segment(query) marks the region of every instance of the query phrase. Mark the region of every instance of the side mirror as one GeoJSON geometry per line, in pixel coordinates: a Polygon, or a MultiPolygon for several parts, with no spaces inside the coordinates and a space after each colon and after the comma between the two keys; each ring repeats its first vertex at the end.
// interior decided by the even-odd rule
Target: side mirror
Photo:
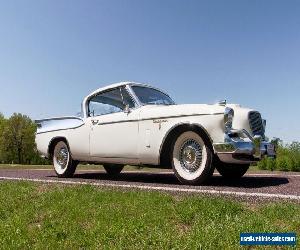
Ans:
{"type": "Polygon", "coordinates": [[[126,104],[123,111],[125,112],[123,113],[128,113],[126,114],[130,113],[130,109],[128,104],[126,104]]]}

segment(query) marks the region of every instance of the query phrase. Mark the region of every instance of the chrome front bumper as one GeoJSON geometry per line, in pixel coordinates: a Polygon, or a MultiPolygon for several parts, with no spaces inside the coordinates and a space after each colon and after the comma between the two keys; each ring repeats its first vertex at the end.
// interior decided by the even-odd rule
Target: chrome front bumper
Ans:
{"type": "Polygon", "coordinates": [[[216,153],[221,161],[226,163],[241,164],[246,164],[259,161],[265,156],[273,158],[277,157],[276,156],[276,149],[273,143],[264,141],[261,136],[257,136],[253,137],[245,130],[232,130],[225,134],[225,143],[217,143],[213,144],[215,153],[216,153]]]}

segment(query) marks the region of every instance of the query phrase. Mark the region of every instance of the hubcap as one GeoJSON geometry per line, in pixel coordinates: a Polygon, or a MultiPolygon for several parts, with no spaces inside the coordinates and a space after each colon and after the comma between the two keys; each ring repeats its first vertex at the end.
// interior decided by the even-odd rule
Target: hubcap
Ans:
{"type": "Polygon", "coordinates": [[[200,144],[196,141],[192,139],[188,139],[190,140],[185,141],[180,149],[179,159],[182,167],[185,171],[191,172],[195,172],[201,166],[202,160],[202,148],[200,144]]]}
{"type": "Polygon", "coordinates": [[[63,147],[64,148],[62,148],[58,151],[56,156],[57,162],[60,166],[62,169],[66,168],[68,162],[69,154],[69,153],[67,149],[63,147]]]}

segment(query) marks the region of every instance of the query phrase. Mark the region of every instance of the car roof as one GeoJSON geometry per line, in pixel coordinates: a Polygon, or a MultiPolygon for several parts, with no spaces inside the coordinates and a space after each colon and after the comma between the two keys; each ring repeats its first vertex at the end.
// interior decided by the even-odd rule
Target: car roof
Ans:
{"type": "Polygon", "coordinates": [[[99,88],[91,93],[83,99],[82,106],[82,108],[84,116],[85,117],[87,116],[86,111],[86,106],[85,106],[90,98],[95,95],[96,95],[101,92],[105,92],[104,91],[128,85],[133,86],[139,86],[146,87],[150,88],[155,89],[167,95],[165,92],[159,89],[148,84],[140,83],[129,81],[122,81],[124,82],[120,82],[112,84],[99,88]]]}
{"type": "MultiPolygon", "coordinates": [[[[148,84],[141,83],[129,81],[123,81],[125,82],[112,83],[114,84],[107,85],[103,87],[97,89],[88,95],[89,97],[94,95],[100,92],[104,92],[103,91],[119,87],[128,85],[137,86],[141,86],[148,87],[156,89],[158,89],[148,84]]],[[[159,90],[162,92],[164,91],[159,90]]]]}

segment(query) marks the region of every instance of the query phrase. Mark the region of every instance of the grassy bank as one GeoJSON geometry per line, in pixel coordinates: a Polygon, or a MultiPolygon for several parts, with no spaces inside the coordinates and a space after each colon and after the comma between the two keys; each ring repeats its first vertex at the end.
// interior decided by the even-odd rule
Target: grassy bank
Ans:
{"type": "Polygon", "coordinates": [[[300,235],[300,205],[290,203],[246,204],[219,198],[211,198],[200,196],[183,196],[140,191],[124,192],[116,190],[100,189],[89,186],[69,186],[36,184],[25,182],[0,182],[0,248],[18,249],[31,248],[69,249],[88,248],[109,249],[113,248],[140,249],[173,249],[235,249],[239,247],[239,232],[296,232],[300,235]]]}

